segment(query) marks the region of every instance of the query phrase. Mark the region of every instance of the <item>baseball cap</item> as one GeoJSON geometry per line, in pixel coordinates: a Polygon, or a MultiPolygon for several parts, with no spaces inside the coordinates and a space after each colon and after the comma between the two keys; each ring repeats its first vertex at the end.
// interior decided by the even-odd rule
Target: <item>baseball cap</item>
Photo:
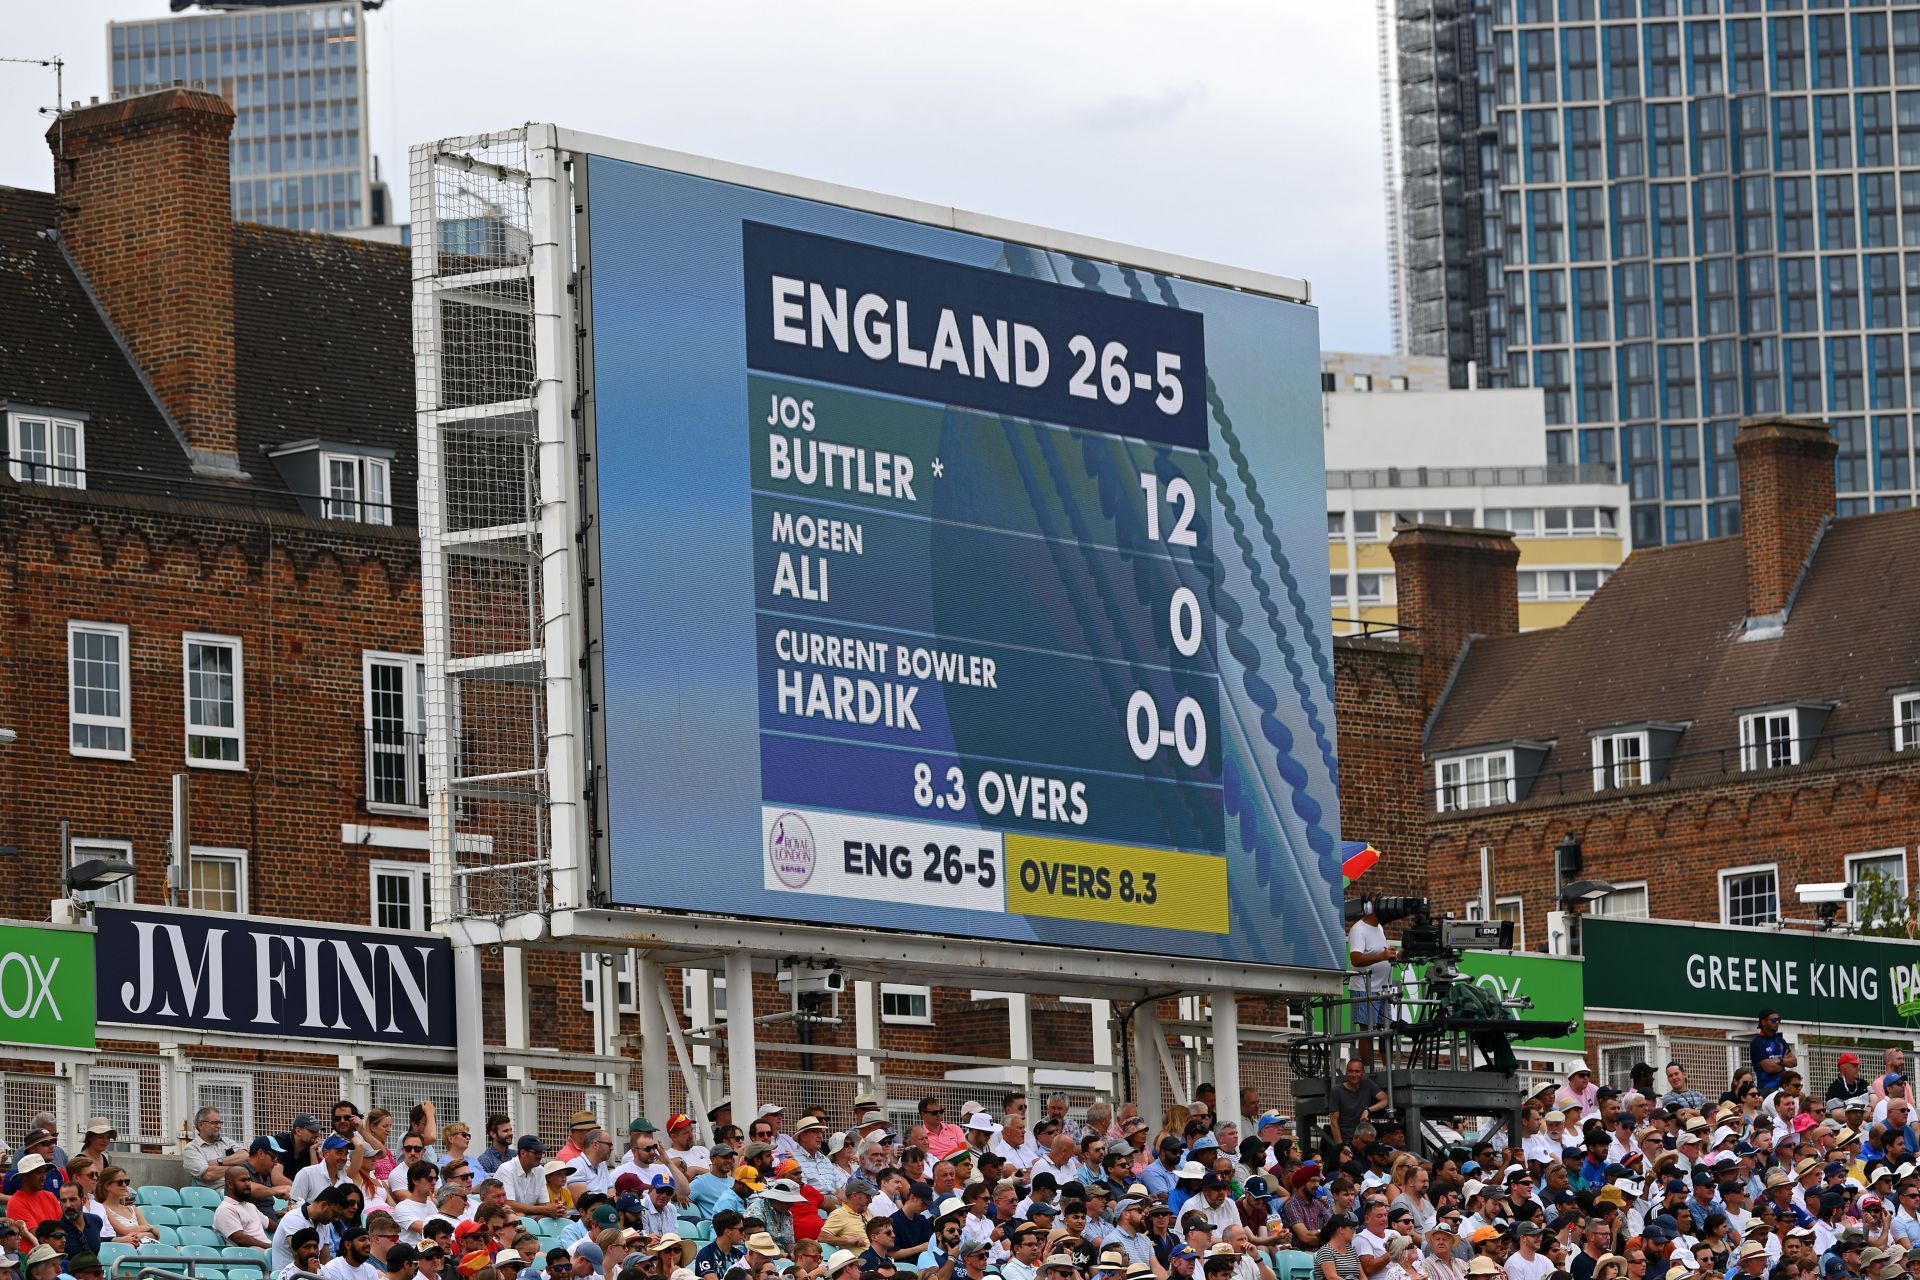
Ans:
{"type": "Polygon", "coordinates": [[[534,1135],[528,1134],[520,1137],[517,1141],[516,1150],[531,1150],[543,1154],[547,1151],[541,1139],[534,1135]]]}
{"type": "Polygon", "coordinates": [[[1841,1054],[1837,1060],[1839,1065],[1859,1065],[1861,1061],[1859,1055],[1850,1051],[1841,1054]]]}
{"type": "Polygon", "coordinates": [[[629,1133],[651,1133],[656,1131],[655,1127],[650,1120],[643,1115],[638,1115],[630,1122],[629,1133]]]}
{"type": "Polygon", "coordinates": [[[284,1148],[271,1135],[259,1135],[254,1138],[249,1146],[250,1155],[268,1151],[279,1155],[284,1152],[284,1148]]]}
{"type": "Polygon", "coordinates": [[[352,1146],[349,1140],[338,1135],[329,1135],[321,1144],[323,1150],[335,1150],[348,1149],[352,1146]]]}

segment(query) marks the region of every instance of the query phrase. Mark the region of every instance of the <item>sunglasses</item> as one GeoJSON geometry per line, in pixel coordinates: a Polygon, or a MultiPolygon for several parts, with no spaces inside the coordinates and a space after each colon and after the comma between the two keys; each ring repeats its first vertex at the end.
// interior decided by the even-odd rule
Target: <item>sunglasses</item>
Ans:
{"type": "Polygon", "coordinates": [[[424,1152],[424,1147],[420,1145],[412,1145],[408,1146],[403,1146],[402,1150],[404,1154],[420,1154],[424,1152]]]}

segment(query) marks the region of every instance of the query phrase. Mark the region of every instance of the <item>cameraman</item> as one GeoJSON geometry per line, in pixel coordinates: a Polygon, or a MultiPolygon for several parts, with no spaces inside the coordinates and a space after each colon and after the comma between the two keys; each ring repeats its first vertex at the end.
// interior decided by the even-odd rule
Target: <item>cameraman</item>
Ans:
{"type": "MultiPolygon", "coordinates": [[[[1356,1029],[1378,1029],[1381,1033],[1383,1054],[1389,1052],[1385,1040],[1390,1004],[1391,962],[1402,954],[1390,944],[1382,926],[1375,899],[1371,895],[1363,901],[1364,912],[1349,930],[1350,962],[1353,972],[1349,987],[1354,997],[1353,1020],[1356,1029]]],[[[1360,1063],[1363,1071],[1370,1071],[1373,1058],[1373,1039],[1367,1036],[1359,1041],[1360,1063]]]]}

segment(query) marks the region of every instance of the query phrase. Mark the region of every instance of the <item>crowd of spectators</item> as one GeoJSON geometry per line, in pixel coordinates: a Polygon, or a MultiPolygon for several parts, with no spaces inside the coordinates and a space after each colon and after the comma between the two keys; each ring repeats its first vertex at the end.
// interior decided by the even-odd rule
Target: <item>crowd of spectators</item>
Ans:
{"type": "MultiPolygon", "coordinates": [[[[222,1260],[251,1256],[275,1280],[894,1280],[1469,1280],[1907,1280],[1920,1258],[1920,1172],[1914,1165],[1913,1090],[1896,1049],[1870,1078],[1850,1053],[1823,1095],[1806,1089],[1793,1048],[1767,1013],[1750,1045],[1751,1064],[1711,1098],[1677,1064],[1636,1066],[1631,1089],[1601,1087],[1584,1067],[1529,1100],[1512,1135],[1503,1122],[1423,1157],[1410,1151],[1386,1095],[1360,1059],[1348,1064],[1323,1128],[1303,1136],[1247,1092],[1232,1115],[1218,1116],[1210,1087],[1152,1127],[1132,1105],[1071,1111],[1064,1095],[1049,1096],[1036,1116],[1019,1092],[948,1115],[943,1099],[927,1096],[898,1131],[874,1096],[856,1098],[850,1114],[762,1106],[742,1127],[724,1098],[705,1117],[633,1118],[621,1138],[581,1111],[555,1146],[494,1114],[477,1135],[462,1124],[440,1125],[430,1102],[402,1117],[343,1101],[243,1144],[228,1137],[218,1111],[201,1109],[177,1179],[218,1197],[201,1227],[219,1238],[222,1260]]],[[[41,1117],[13,1155],[0,1224],[0,1280],[103,1279],[130,1250],[166,1251],[176,1230],[114,1160],[112,1126],[96,1118],[69,1156],[41,1117]]]]}

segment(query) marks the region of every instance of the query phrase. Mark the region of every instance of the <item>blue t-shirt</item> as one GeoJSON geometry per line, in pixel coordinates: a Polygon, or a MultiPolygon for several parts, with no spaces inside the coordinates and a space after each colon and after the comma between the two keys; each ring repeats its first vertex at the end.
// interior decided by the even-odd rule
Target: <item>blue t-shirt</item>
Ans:
{"type": "Polygon", "coordinates": [[[722,1195],[732,1192],[733,1179],[704,1172],[690,1181],[688,1193],[690,1199],[698,1210],[701,1218],[710,1219],[716,1210],[716,1206],[722,1195]]]}
{"type": "Polygon", "coordinates": [[[746,1251],[744,1246],[731,1251],[723,1251],[716,1241],[710,1241],[699,1250],[695,1256],[693,1269],[696,1276],[724,1276],[731,1267],[744,1259],[746,1251]]]}
{"type": "Polygon", "coordinates": [[[1756,1073],[1756,1084],[1762,1091],[1770,1091],[1780,1087],[1784,1069],[1770,1072],[1763,1069],[1760,1064],[1770,1058],[1783,1058],[1790,1048],[1787,1041],[1782,1035],[1755,1035],[1750,1042],[1750,1061],[1756,1073]]]}

